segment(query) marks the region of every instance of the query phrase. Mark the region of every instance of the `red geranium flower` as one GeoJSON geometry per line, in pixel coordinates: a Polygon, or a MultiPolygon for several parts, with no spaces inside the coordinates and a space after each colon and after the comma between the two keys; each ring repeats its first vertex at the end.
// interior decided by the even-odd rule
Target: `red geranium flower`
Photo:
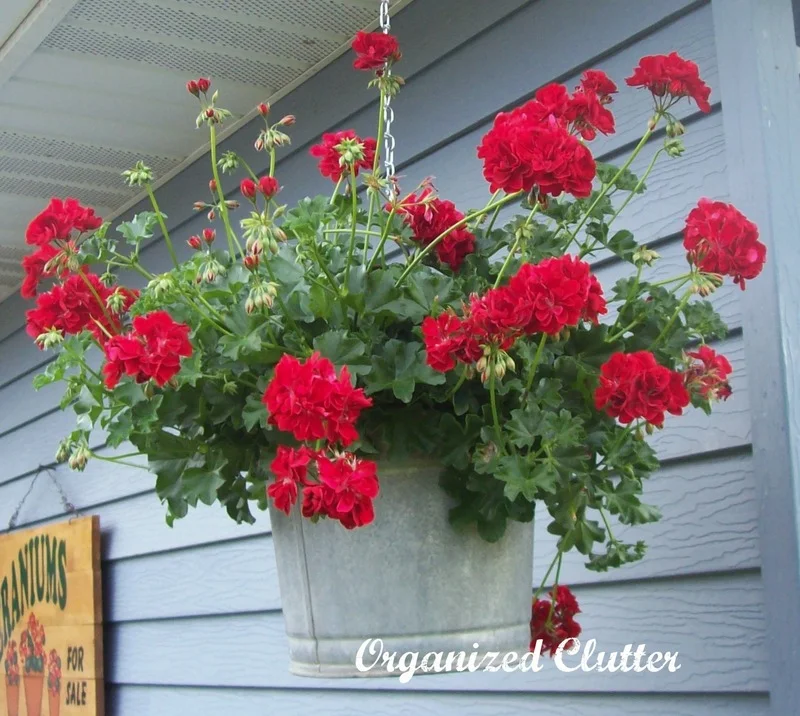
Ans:
{"type": "Polygon", "coordinates": [[[611,95],[618,93],[617,85],[611,80],[605,72],[599,70],[591,69],[585,71],[582,76],[580,82],[580,87],[586,92],[594,93],[598,98],[602,104],[609,104],[612,100],[611,95]]]}
{"type": "Polygon", "coordinates": [[[45,244],[40,247],[33,253],[24,257],[22,261],[22,266],[25,273],[25,277],[20,292],[22,297],[26,299],[31,299],[37,296],[39,284],[43,278],[52,277],[58,272],[58,269],[51,265],[50,270],[46,270],[48,264],[59,254],[59,250],[54,246],[50,244],[45,244]]]}
{"type": "Polygon", "coordinates": [[[362,157],[352,164],[354,173],[358,175],[360,169],[371,170],[374,162],[377,141],[373,138],[359,138],[353,130],[344,130],[334,133],[326,133],[322,135],[321,142],[310,149],[310,154],[320,160],[318,166],[320,173],[337,183],[344,176],[348,169],[348,165],[344,160],[341,146],[348,140],[354,140],[361,145],[362,157]]]}
{"type": "Polygon", "coordinates": [[[188,337],[190,329],[188,325],[175,322],[166,311],[155,311],[148,314],[134,318],[131,332],[125,335],[112,338],[104,347],[107,361],[103,368],[106,386],[111,390],[115,387],[123,374],[133,377],[140,383],[153,379],[161,388],[180,371],[180,358],[192,356],[193,349],[188,337]]]}
{"type": "Polygon", "coordinates": [[[298,441],[326,439],[329,443],[340,443],[345,446],[356,440],[358,436],[355,426],[361,411],[372,404],[372,400],[365,396],[363,390],[352,387],[348,369],[344,365],[338,377],[332,362],[316,353],[304,363],[286,353],[276,365],[273,377],[266,389],[262,399],[269,412],[268,422],[283,431],[291,432],[298,441]]]}
{"type": "Polygon", "coordinates": [[[68,241],[75,230],[79,234],[98,229],[102,224],[102,219],[94,215],[94,209],[82,206],[76,199],[68,198],[64,200],[53,197],[46,208],[31,221],[26,232],[26,242],[32,245],[43,246],[54,241],[68,241]]]}
{"type": "Polygon", "coordinates": [[[378,467],[374,462],[357,458],[353,455],[343,455],[332,460],[322,456],[316,461],[321,483],[333,493],[332,497],[325,500],[329,506],[328,516],[336,518],[349,530],[371,523],[374,519],[374,511],[372,501],[379,494],[379,485],[376,472],[378,467]]]}
{"type": "Polygon", "coordinates": [[[687,356],[695,361],[685,373],[685,379],[686,385],[690,392],[694,393],[707,400],[726,400],[732,393],[728,378],[733,371],[730,363],[725,356],[719,354],[712,348],[706,345],[702,345],[695,351],[687,352],[687,356]]]}
{"type": "Polygon", "coordinates": [[[760,242],[758,228],[732,205],[703,198],[687,217],[684,232],[684,246],[688,252],[689,258],[701,271],[731,276],[744,291],[746,281],[758,276],[763,268],[766,256],[766,246],[760,242]]]}
{"type": "Polygon", "coordinates": [[[468,334],[464,321],[449,311],[445,311],[435,318],[429,316],[424,319],[422,325],[422,331],[427,353],[427,362],[435,371],[446,372],[453,369],[458,361],[466,363],[471,363],[478,360],[482,354],[482,350],[479,344],[468,334]]]}
{"type": "Polygon", "coordinates": [[[268,199],[270,199],[276,195],[280,189],[277,179],[271,176],[264,176],[259,179],[258,186],[259,191],[268,199]]]}
{"type": "Polygon", "coordinates": [[[306,484],[309,463],[314,456],[314,452],[304,447],[296,449],[282,445],[277,448],[276,456],[269,467],[277,480],[268,487],[267,494],[272,499],[276,508],[284,512],[288,515],[292,507],[297,501],[300,485],[306,484]]]}
{"type": "MultiPolygon", "coordinates": [[[[457,210],[453,202],[440,199],[434,196],[431,189],[427,188],[418,194],[411,194],[400,202],[397,212],[411,229],[415,240],[426,246],[431,243],[451,227],[464,219],[464,214],[457,210]]],[[[434,249],[440,262],[446,264],[455,272],[459,269],[467,255],[475,251],[475,237],[466,227],[462,226],[449,231],[434,249]]]]}
{"type": "Polygon", "coordinates": [[[558,195],[564,192],[579,198],[589,196],[596,171],[595,161],[587,147],[571,135],[555,113],[563,111],[557,100],[551,107],[534,100],[509,112],[502,112],[497,115],[491,128],[478,147],[478,157],[483,160],[483,173],[493,192],[501,189],[508,194],[522,190],[530,192],[535,188],[542,194],[558,195]]]}
{"type": "Polygon", "coordinates": [[[678,416],[691,400],[681,374],[657,363],[654,355],[647,350],[627,354],[615,353],[601,368],[601,375],[595,393],[595,407],[626,424],[640,418],[657,427],[662,427],[666,411],[678,416]]]}
{"type": "Polygon", "coordinates": [[[675,51],[667,55],[655,55],[642,57],[632,76],[626,79],[627,85],[635,87],[645,87],[657,98],[668,97],[675,100],[685,97],[692,98],[702,112],[708,113],[711,109],[708,99],[710,95],[710,89],[700,77],[698,67],[694,62],[683,59],[675,51]]]}
{"type": "Polygon", "coordinates": [[[555,590],[551,591],[549,595],[552,601],[545,599],[538,599],[533,602],[532,609],[530,651],[535,651],[537,641],[542,641],[542,652],[549,652],[552,657],[561,643],[568,639],[577,638],[581,632],[581,626],[573,619],[580,611],[577,601],[569,588],[560,584],[555,590]]]}
{"type": "Polygon", "coordinates": [[[351,46],[357,56],[353,65],[355,69],[364,70],[372,70],[381,69],[388,62],[397,62],[401,57],[398,40],[393,36],[382,32],[369,32],[359,31],[356,35],[351,46]]]}

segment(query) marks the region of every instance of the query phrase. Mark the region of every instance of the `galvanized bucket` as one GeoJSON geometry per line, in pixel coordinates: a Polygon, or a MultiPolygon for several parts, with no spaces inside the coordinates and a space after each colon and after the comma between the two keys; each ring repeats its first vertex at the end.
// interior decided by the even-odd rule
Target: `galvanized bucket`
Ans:
{"type": "Polygon", "coordinates": [[[399,675],[384,657],[362,651],[365,640],[381,639],[383,654],[417,652],[422,656],[430,652],[526,652],[530,639],[533,525],[510,522],[505,537],[497,543],[486,543],[475,530],[455,531],[447,521],[451,501],[438,485],[439,467],[430,463],[379,464],[381,491],[375,502],[376,519],[371,525],[350,531],[331,519],[312,524],[295,508],[290,516],[270,508],[280,587],[290,651],[290,672],[301,676],[338,677],[399,675]],[[363,657],[357,667],[357,656],[361,647],[363,657]],[[376,661],[368,671],[361,670],[376,661]]]}

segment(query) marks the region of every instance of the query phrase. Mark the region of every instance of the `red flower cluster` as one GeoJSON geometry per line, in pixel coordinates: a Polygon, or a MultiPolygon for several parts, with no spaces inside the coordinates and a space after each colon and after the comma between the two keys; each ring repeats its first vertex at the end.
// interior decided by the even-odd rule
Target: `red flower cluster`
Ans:
{"type": "MultiPolygon", "coordinates": [[[[28,620],[27,627],[22,633],[20,639],[20,656],[24,663],[31,659],[41,659],[41,663],[42,669],[30,668],[31,671],[42,672],[44,664],[46,636],[44,627],[37,619],[34,613],[31,613],[28,620]]],[[[26,673],[28,672],[30,665],[26,663],[26,673]]]]}
{"type": "Polygon", "coordinates": [[[549,652],[551,656],[555,654],[560,644],[566,640],[577,638],[581,632],[581,626],[573,619],[580,611],[576,598],[568,587],[560,585],[550,593],[552,601],[545,599],[534,600],[532,610],[530,651],[535,651],[537,642],[541,640],[543,652],[549,652]]]}
{"type": "Polygon", "coordinates": [[[502,188],[507,194],[522,190],[529,192],[536,188],[540,194],[558,195],[565,191],[579,198],[589,196],[596,171],[596,165],[589,149],[576,138],[593,139],[598,131],[605,134],[614,133],[615,127],[613,115],[606,107],[617,90],[616,85],[600,70],[588,70],[572,96],[562,84],[550,84],[537,91],[534,99],[511,111],[499,113],[478,148],[478,157],[484,160],[483,173],[493,192],[502,188]]]}
{"type": "Polygon", "coordinates": [[[654,355],[648,351],[639,351],[630,354],[616,353],[602,366],[598,387],[595,392],[595,407],[626,424],[640,418],[657,427],[663,426],[666,411],[678,416],[691,400],[684,383],[683,375],[657,363],[654,355]]]}
{"type": "Polygon", "coordinates": [[[371,523],[374,519],[373,499],[380,493],[375,462],[360,459],[350,453],[336,454],[332,457],[326,456],[323,451],[314,451],[304,446],[298,449],[280,445],[270,467],[276,478],[267,491],[276,508],[288,514],[297,501],[301,487],[303,492],[302,513],[307,519],[323,516],[340,521],[345,528],[352,529],[371,523]],[[309,474],[309,468],[313,463],[319,481],[312,480],[309,474]]]}
{"type": "Polygon", "coordinates": [[[62,665],[61,659],[57,651],[54,649],[50,651],[48,662],[48,669],[47,686],[49,693],[55,696],[59,694],[61,689],[62,665]]]}
{"type": "Polygon", "coordinates": [[[380,32],[369,32],[359,31],[356,35],[351,46],[356,54],[356,59],[353,65],[356,70],[381,70],[387,62],[398,62],[401,58],[398,41],[393,35],[380,32]]]}
{"type": "Polygon", "coordinates": [[[599,315],[607,312],[605,300],[599,283],[587,263],[569,255],[547,259],[537,264],[523,264],[506,286],[491,289],[482,296],[472,296],[463,319],[450,312],[443,313],[436,318],[426,317],[421,325],[427,352],[427,363],[436,370],[446,372],[454,368],[457,362],[470,363],[477,361],[483,354],[483,346],[489,345],[507,351],[520,336],[541,333],[556,335],[565,327],[574,326],[583,321],[599,322],[599,315]]]}
{"type": "Polygon", "coordinates": [[[28,299],[36,297],[41,279],[66,273],[62,262],[54,261],[64,249],[77,251],[73,239],[84,233],[96,230],[102,225],[102,219],[94,215],[94,209],[82,206],[76,199],[70,198],[64,199],[52,198],[48,206],[31,221],[26,231],[25,239],[28,244],[38,247],[34,253],[24,258],[22,263],[25,273],[25,277],[21,291],[22,297],[28,299]]]}
{"type": "Polygon", "coordinates": [[[201,92],[205,94],[210,89],[211,83],[210,79],[201,77],[196,80],[191,80],[186,83],[186,88],[188,92],[198,98],[201,92]]]}
{"type": "Polygon", "coordinates": [[[273,177],[269,176],[265,176],[260,178],[257,182],[250,178],[243,179],[240,183],[240,190],[244,197],[252,201],[254,200],[258,191],[267,199],[270,199],[276,195],[280,189],[279,182],[273,177]]]}
{"type": "Polygon", "coordinates": [[[192,356],[192,346],[188,337],[190,326],[175,322],[166,311],[155,311],[146,315],[134,317],[132,329],[129,333],[112,337],[104,346],[107,361],[103,368],[106,386],[111,390],[116,386],[123,375],[134,377],[136,382],[143,383],[153,378],[161,388],[180,371],[180,358],[192,356]]]}
{"type": "Polygon", "coordinates": [[[744,291],[746,281],[758,276],[763,268],[766,256],[766,246],[760,242],[758,228],[732,205],[703,198],[687,217],[684,232],[684,246],[687,250],[689,258],[701,271],[731,276],[744,291]]]}
{"type": "Polygon", "coordinates": [[[702,112],[708,113],[711,109],[708,99],[710,95],[710,89],[700,77],[698,67],[694,62],[683,59],[675,51],[667,55],[655,55],[642,57],[632,76],[626,79],[627,85],[635,87],[645,87],[657,98],[668,96],[673,101],[686,97],[693,99],[702,112]]]}
{"type": "Polygon", "coordinates": [[[727,378],[732,372],[732,367],[726,357],[718,353],[711,347],[702,344],[697,351],[687,352],[687,356],[695,361],[688,369],[685,374],[685,383],[690,392],[708,400],[726,400],[733,393],[727,378]]]}
{"type": "Polygon", "coordinates": [[[17,685],[20,679],[19,662],[19,657],[17,651],[17,643],[14,639],[8,642],[4,657],[4,667],[6,675],[6,679],[7,685],[12,686],[17,685]]]}
{"type": "Polygon", "coordinates": [[[304,364],[291,355],[285,354],[276,365],[273,377],[266,389],[262,399],[269,412],[268,422],[283,431],[290,432],[299,441],[323,439],[346,446],[358,438],[355,424],[362,410],[372,405],[372,400],[365,396],[363,390],[352,386],[348,369],[344,365],[338,377],[332,361],[315,353],[304,364]]]}
{"type": "Polygon", "coordinates": [[[95,274],[86,273],[70,275],[63,284],[57,284],[48,292],[38,296],[36,307],[26,312],[28,334],[34,339],[52,329],[60,330],[67,335],[76,335],[85,330],[91,331],[99,342],[104,343],[109,336],[119,332],[119,313],[112,311],[107,304],[109,297],[118,291],[124,294],[124,303],[120,312],[126,312],[138,296],[138,292],[120,288],[108,288],[95,274]]]}
{"type": "MultiPolygon", "coordinates": [[[[426,246],[464,218],[464,214],[457,210],[453,203],[434,196],[431,189],[425,189],[418,195],[412,194],[401,201],[396,212],[401,215],[406,225],[411,228],[414,240],[426,246]]],[[[452,230],[434,247],[437,257],[441,263],[449,265],[452,270],[457,271],[467,255],[475,251],[475,236],[463,226],[452,230]]]]}
{"type": "Polygon", "coordinates": [[[337,183],[345,174],[349,173],[349,165],[344,161],[344,157],[340,149],[340,145],[347,140],[354,140],[361,145],[362,157],[352,164],[352,169],[356,176],[361,169],[370,170],[373,166],[377,144],[375,138],[359,138],[353,130],[344,130],[334,133],[326,133],[322,135],[321,143],[313,146],[310,150],[311,155],[320,160],[318,166],[320,172],[324,177],[328,177],[337,183]]]}

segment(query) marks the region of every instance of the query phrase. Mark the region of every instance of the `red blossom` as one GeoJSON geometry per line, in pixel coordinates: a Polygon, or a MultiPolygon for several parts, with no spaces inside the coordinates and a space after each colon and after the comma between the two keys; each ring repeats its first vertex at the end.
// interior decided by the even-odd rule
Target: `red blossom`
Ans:
{"type": "Polygon", "coordinates": [[[534,600],[532,608],[530,652],[536,649],[536,643],[541,640],[543,652],[548,652],[551,656],[555,654],[560,644],[566,640],[577,638],[581,632],[581,626],[573,619],[580,611],[577,601],[569,588],[560,584],[555,590],[550,592],[550,600],[544,599],[534,600]]]}
{"type": "Polygon", "coordinates": [[[500,112],[478,148],[478,157],[483,160],[483,173],[493,192],[501,189],[507,193],[521,191],[530,192],[537,188],[539,193],[557,196],[565,192],[579,198],[589,196],[596,171],[595,161],[589,149],[570,133],[564,125],[567,121],[560,118],[566,109],[557,98],[563,96],[563,92],[544,88],[536,96],[548,96],[542,92],[552,93],[548,105],[536,99],[509,112],[500,112]]]}
{"type": "Polygon", "coordinates": [[[447,372],[455,367],[457,361],[471,363],[478,360],[482,354],[482,350],[480,346],[467,332],[464,321],[451,312],[445,311],[436,318],[428,316],[423,320],[422,331],[427,353],[427,363],[435,370],[442,372],[447,372]]]}
{"type": "Polygon", "coordinates": [[[211,84],[211,79],[200,77],[197,81],[197,85],[200,92],[207,93],[210,88],[211,84]]]}
{"type": "Polygon", "coordinates": [[[272,499],[275,507],[289,515],[292,506],[296,503],[299,493],[299,486],[306,483],[309,463],[314,456],[313,452],[304,447],[296,449],[282,445],[277,448],[276,456],[269,467],[277,480],[268,487],[267,494],[272,499]]]}
{"type": "Polygon", "coordinates": [[[360,169],[371,170],[374,162],[377,141],[373,138],[359,138],[353,130],[343,130],[335,133],[326,133],[322,135],[321,142],[310,149],[311,156],[319,159],[318,167],[322,176],[330,178],[333,182],[338,182],[349,170],[347,164],[343,163],[343,157],[339,147],[345,140],[357,140],[362,147],[363,158],[356,161],[353,166],[354,173],[358,175],[360,169]]]}
{"type": "Polygon", "coordinates": [[[412,230],[414,239],[426,247],[442,234],[447,233],[434,248],[440,262],[446,264],[454,271],[458,271],[466,256],[475,251],[475,236],[463,226],[447,231],[452,227],[464,219],[464,214],[457,210],[453,202],[439,199],[433,195],[431,189],[426,189],[418,194],[412,194],[400,201],[397,212],[412,230]]]}
{"type": "Polygon", "coordinates": [[[337,377],[334,365],[327,359],[315,353],[303,363],[286,353],[276,365],[272,379],[266,389],[262,400],[269,411],[268,422],[283,431],[291,432],[298,441],[326,439],[329,443],[340,443],[346,447],[359,437],[355,425],[362,410],[372,405],[372,400],[364,396],[363,390],[352,386],[348,369],[344,366],[337,377]]]}
{"type": "Polygon", "coordinates": [[[604,411],[625,425],[640,418],[657,427],[663,426],[666,411],[678,416],[691,400],[681,374],[657,363],[655,356],[650,351],[639,351],[632,353],[615,353],[602,367],[598,386],[595,391],[595,408],[604,411]]]}
{"type": "Polygon", "coordinates": [[[20,292],[22,297],[26,299],[31,299],[37,296],[39,285],[42,279],[54,276],[58,270],[51,265],[51,270],[46,270],[47,265],[59,254],[59,250],[51,244],[45,244],[38,249],[33,253],[24,257],[22,262],[22,266],[25,273],[25,277],[20,292]]]}
{"type": "Polygon", "coordinates": [[[728,378],[733,371],[730,363],[725,356],[719,354],[712,348],[706,345],[702,345],[695,351],[687,352],[687,356],[695,361],[685,372],[685,383],[690,392],[694,393],[707,400],[726,400],[732,393],[728,378]]]}
{"type": "Polygon", "coordinates": [[[584,91],[593,93],[597,96],[601,103],[606,104],[612,101],[611,95],[618,93],[617,85],[611,80],[605,72],[599,70],[589,69],[584,72],[580,81],[580,86],[584,91]]]}
{"type": "Polygon", "coordinates": [[[240,186],[240,190],[243,196],[249,200],[253,200],[256,196],[257,188],[256,183],[250,178],[246,178],[241,181],[240,186]]]}
{"type": "Polygon", "coordinates": [[[760,242],[758,228],[731,204],[703,198],[687,217],[684,232],[684,244],[690,260],[702,271],[730,276],[744,291],[746,281],[757,277],[762,271],[766,256],[766,246],[760,242]]]}
{"type": "MultiPolygon", "coordinates": [[[[111,335],[118,333],[120,329],[118,317],[106,304],[107,300],[118,289],[106,287],[94,273],[70,275],[62,284],[57,284],[49,292],[38,295],[36,307],[26,313],[28,335],[34,338],[52,329],[56,329],[68,335],[76,335],[87,329],[102,343],[111,335]]],[[[121,312],[126,312],[137,297],[139,292],[125,290],[126,300],[121,312]]]]}
{"type": "Polygon", "coordinates": [[[316,461],[321,483],[333,493],[328,500],[328,516],[337,519],[349,530],[371,523],[374,519],[374,512],[372,501],[379,494],[379,485],[377,477],[377,466],[374,462],[357,458],[353,455],[343,455],[332,460],[326,457],[321,457],[316,461]]]}
{"type": "Polygon", "coordinates": [[[398,62],[401,57],[398,40],[391,34],[380,32],[369,32],[359,31],[350,45],[356,54],[356,58],[353,64],[354,68],[360,70],[375,70],[383,68],[387,62],[398,62]]]}
{"type": "Polygon", "coordinates": [[[669,97],[674,100],[686,97],[693,99],[701,111],[707,113],[711,110],[709,102],[710,89],[700,77],[698,67],[694,62],[683,59],[675,51],[667,55],[654,55],[641,58],[631,77],[626,78],[626,83],[630,86],[647,88],[656,98],[669,97]]]}
{"type": "Polygon", "coordinates": [[[154,311],[148,314],[134,318],[132,329],[127,335],[113,337],[104,348],[107,361],[103,368],[106,386],[110,389],[115,387],[123,374],[133,377],[140,383],[153,379],[161,388],[180,371],[180,358],[191,356],[193,351],[188,336],[190,329],[188,325],[175,322],[166,311],[154,311]]]}
{"type": "Polygon", "coordinates": [[[43,246],[55,241],[68,241],[74,232],[80,234],[95,230],[102,225],[102,219],[94,215],[94,209],[82,206],[76,199],[68,198],[63,200],[53,197],[46,208],[31,221],[26,231],[25,241],[30,245],[43,246]]]}
{"type": "Polygon", "coordinates": [[[258,190],[268,199],[270,199],[276,195],[280,188],[278,180],[271,176],[264,176],[259,179],[258,184],[258,190]]]}

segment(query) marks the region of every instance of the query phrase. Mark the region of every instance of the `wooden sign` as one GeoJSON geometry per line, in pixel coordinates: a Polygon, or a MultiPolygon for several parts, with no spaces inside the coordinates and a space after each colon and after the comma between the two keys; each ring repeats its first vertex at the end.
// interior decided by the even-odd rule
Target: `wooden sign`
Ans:
{"type": "Polygon", "coordinates": [[[99,517],[87,517],[22,532],[0,535],[0,665],[0,716],[104,716],[101,574],[99,517]]]}

